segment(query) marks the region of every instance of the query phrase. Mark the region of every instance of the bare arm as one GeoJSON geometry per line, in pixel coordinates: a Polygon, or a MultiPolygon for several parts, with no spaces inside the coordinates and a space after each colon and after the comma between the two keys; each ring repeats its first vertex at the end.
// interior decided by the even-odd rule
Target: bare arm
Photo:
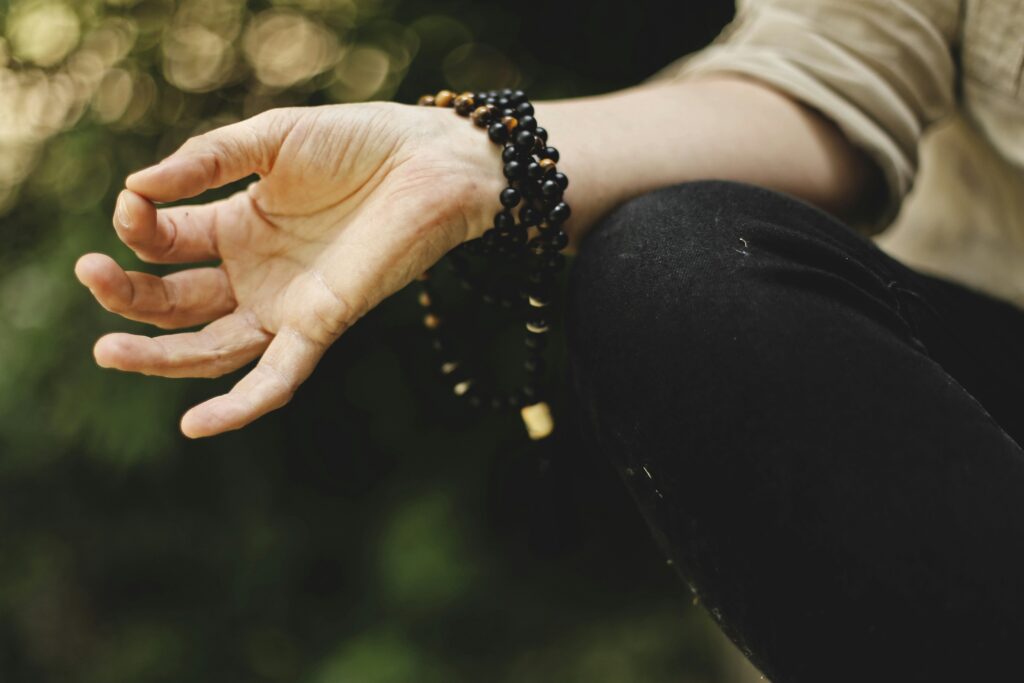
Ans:
{"type": "Polygon", "coordinates": [[[879,184],[876,167],[833,126],[817,113],[769,87],[740,77],[718,76],[679,82],[649,84],[601,96],[537,104],[537,117],[562,155],[559,165],[572,181],[566,196],[575,213],[567,226],[575,241],[581,238],[600,217],[627,199],[658,188],[687,181],[709,178],[742,181],[791,194],[845,218],[853,217],[878,200],[879,184]]]}

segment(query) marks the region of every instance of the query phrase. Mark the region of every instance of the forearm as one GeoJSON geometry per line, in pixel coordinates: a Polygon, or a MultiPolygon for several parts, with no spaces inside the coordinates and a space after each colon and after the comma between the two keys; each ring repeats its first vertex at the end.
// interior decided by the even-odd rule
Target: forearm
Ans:
{"type": "Polygon", "coordinates": [[[620,203],[648,191],[682,182],[711,178],[741,181],[788,193],[838,215],[850,217],[877,187],[874,166],[835,126],[815,112],[767,86],[736,77],[725,76],[680,82],[651,84],[601,96],[536,104],[538,120],[548,129],[552,143],[562,151],[559,165],[572,181],[566,195],[574,213],[566,227],[576,242],[595,222],[620,203]]]}

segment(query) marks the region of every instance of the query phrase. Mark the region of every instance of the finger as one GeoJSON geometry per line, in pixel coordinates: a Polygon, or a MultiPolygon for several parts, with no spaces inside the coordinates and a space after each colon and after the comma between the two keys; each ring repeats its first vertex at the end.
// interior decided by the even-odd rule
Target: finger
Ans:
{"type": "Polygon", "coordinates": [[[243,427],[263,415],[288,403],[301,383],[311,374],[326,348],[310,339],[293,328],[285,327],[275,336],[255,368],[236,384],[228,394],[216,397],[194,407],[183,416],[181,423],[182,433],[192,438],[210,436],[243,427]]]}
{"type": "Polygon", "coordinates": [[[216,232],[218,224],[228,224],[241,218],[238,211],[240,201],[232,198],[204,205],[171,207],[158,210],[151,202],[140,195],[126,189],[119,195],[113,218],[113,224],[120,239],[136,253],[142,260],[153,263],[181,263],[213,260],[219,257],[216,245],[216,232]]]}
{"type": "Polygon", "coordinates": [[[167,377],[217,377],[237,369],[256,358],[270,343],[271,335],[257,325],[251,313],[235,312],[218,319],[197,332],[151,337],[121,333],[108,334],[98,340],[94,348],[95,361],[102,367],[167,377]]]}
{"type": "Polygon", "coordinates": [[[192,326],[214,320],[233,311],[237,305],[226,274],[221,268],[200,268],[181,271],[161,278],[147,273],[125,271],[108,256],[101,254],[87,254],[79,259],[75,270],[80,281],[87,286],[101,305],[106,309],[129,319],[156,325],[163,328],[176,328],[192,326]]]}
{"type": "Polygon", "coordinates": [[[159,163],[129,176],[126,181],[127,188],[151,200],[165,202],[196,196],[207,190],[222,186],[255,173],[266,175],[272,167],[276,152],[287,133],[289,120],[286,110],[275,110],[240,122],[222,127],[189,139],[181,148],[159,163]]]}

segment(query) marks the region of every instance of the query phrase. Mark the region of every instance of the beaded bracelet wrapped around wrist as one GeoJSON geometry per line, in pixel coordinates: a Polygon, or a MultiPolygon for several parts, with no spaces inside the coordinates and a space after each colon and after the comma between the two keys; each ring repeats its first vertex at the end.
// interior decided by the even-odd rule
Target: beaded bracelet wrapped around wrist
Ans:
{"type": "Polygon", "coordinates": [[[514,311],[523,316],[527,354],[523,365],[527,379],[519,389],[504,393],[488,390],[480,379],[469,374],[463,363],[452,356],[451,341],[444,336],[443,319],[437,309],[437,296],[430,283],[430,271],[418,277],[422,290],[418,300],[426,310],[424,324],[434,335],[433,346],[441,356],[441,372],[452,384],[453,392],[474,407],[498,409],[511,408],[519,409],[531,439],[544,439],[554,428],[549,406],[543,399],[541,384],[545,369],[543,356],[551,323],[548,310],[553,301],[556,277],[566,264],[562,252],[569,240],[563,226],[571,211],[562,198],[569,181],[557,168],[559,152],[547,144],[548,134],[534,119],[534,108],[522,91],[507,89],[499,91],[454,93],[446,90],[419,98],[419,105],[454,108],[455,113],[486,129],[491,141],[502,146],[503,173],[509,184],[498,196],[502,209],[494,216],[494,226],[486,230],[481,237],[470,240],[449,251],[448,260],[464,288],[477,292],[483,302],[514,311]],[[513,282],[474,277],[468,259],[477,256],[518,267],[521,281],[513,282]]]}

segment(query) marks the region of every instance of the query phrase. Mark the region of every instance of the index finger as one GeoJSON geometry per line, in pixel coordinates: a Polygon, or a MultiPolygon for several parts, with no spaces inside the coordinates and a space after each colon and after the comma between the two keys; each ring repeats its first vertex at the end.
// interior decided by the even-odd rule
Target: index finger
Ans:
{"type": "Polygon", "coordinates": [[[126,188],[153,201],[166,202],[189,198],[253,174],[267,175],[272,167],[278,150],[288,131],[289,124],[286,116],[278,109],[243,121],[218,128],[189,139],[175,152],[157,164],[130,175],[126,180],[126,188]]]}

